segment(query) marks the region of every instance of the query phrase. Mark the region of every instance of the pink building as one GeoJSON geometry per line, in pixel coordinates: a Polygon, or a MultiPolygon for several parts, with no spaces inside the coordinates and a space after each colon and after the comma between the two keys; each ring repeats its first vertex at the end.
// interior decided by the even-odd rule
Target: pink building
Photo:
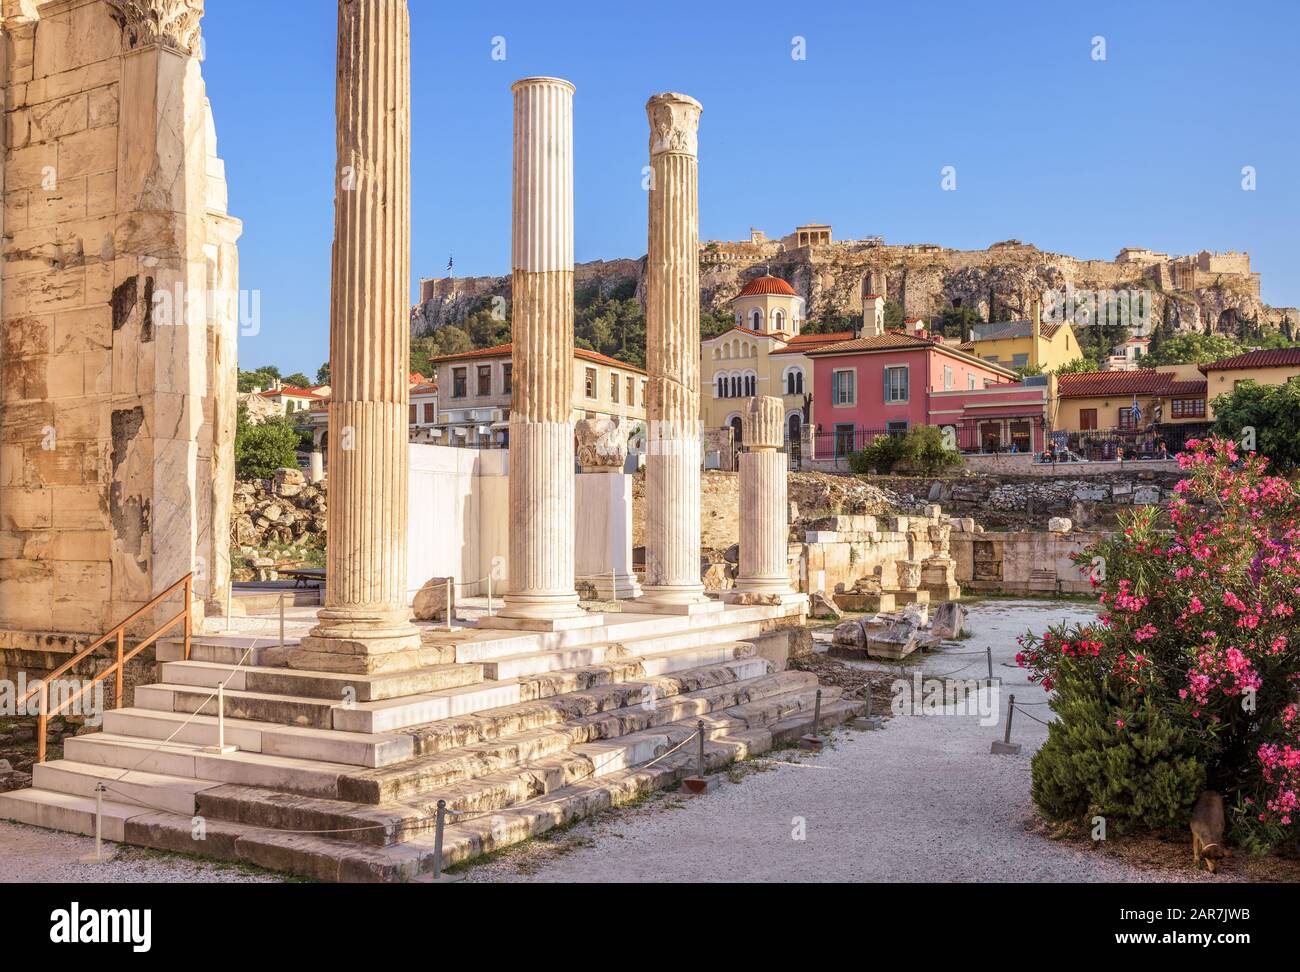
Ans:
{"type": "Polygon", "coordinates": [[[807,352],[813,363],[813,422],[817,431],[814,443],[815,458],[831,458],[859,450],[878,435],[927,424],[953,428],[962,451],[1036,451],[1042,448],[1048,389],[1045,377],[1022,384],[1011,370],[978,358],[920,330],[915,334],[892,332],[850,340],[807,352]]]}

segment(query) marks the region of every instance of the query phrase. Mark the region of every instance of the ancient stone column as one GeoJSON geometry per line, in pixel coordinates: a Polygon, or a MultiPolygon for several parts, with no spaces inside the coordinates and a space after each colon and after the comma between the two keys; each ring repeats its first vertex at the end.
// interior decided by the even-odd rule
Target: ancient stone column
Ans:
{"type": "Polygon", "coordinates": [[[338,9],[337,122],[338,176],[331,304],[331,399],[329,407],[328,534],[326,598],[317,626],[288,657],[294,667],[363,673],[397,670],[417,666],[420,640],[407,605],[408,400],[409,392],[409,171],[410,149],[409,18],[406,0],[340,0],[338,9]]]}
{"type": "Polygon", "coordinates": [[[509,592],[495,624],[505,627],[547,630],[600,622],[579,607],[574,580],[573,334],[574,330],[572,117],[574,86],[556,78],[526,78],[514,84],[515,106],[513,198],[513,402],[509,425],[510,471],[509,592]]]}
{"type": "Polygon", "coordinates": [[[653,96],[647,106],[650,128],[651,182],[649,194],[649,234],[646,288],[647,314],[648,428],[646,472],[647,531],[645,596],[637,601],[637,609],[669,613],[690,613],[718,606],[705,597],[700,568],[700,506],[698,204],[697,135],[702,106],[683,94],[666,93],[653,96]]]}
{"type": "Polygon", "coordinates": [[[784,410],[781,398],[763,396],[747,400],[742,416],[745,451],[740,457],[740,553],[739,574],[733,590],[725,598],[731,601],[755,600],[758,595],[779,603],[782,596],[794,594],[789,579],[787,565],[788,537],[788,459],[782,447],[784,438],[784,410]]]}

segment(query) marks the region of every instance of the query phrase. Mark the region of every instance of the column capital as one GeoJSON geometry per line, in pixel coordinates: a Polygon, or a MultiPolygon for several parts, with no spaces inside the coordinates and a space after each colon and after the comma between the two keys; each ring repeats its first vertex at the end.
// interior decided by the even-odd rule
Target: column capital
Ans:
{"type": "Polygon", "coordinates": [[[198,56],[201,44],[200,22],[204,14],[204,0],[108,0],[114,19],[122,29],[129,50],[158,45],[181,53],[198,56]]]}
{"type": "Polygon", "coordinates": [[[759,396],[747,400],[742,413],[743,433],[744,444],[751,450],[762,449],[780,449],[784,443],[784,407],[781,399],[771,396],[759,396]]]}
{"type": "Polygon", "coordinates": [[[698,101],[684,94],[668,92],[652,96],[646,105],[651,129],[650,152],[652,157],[668,154],[679,154],[694,157],[698,156],[698,127],[703,108],[698,101]]]}

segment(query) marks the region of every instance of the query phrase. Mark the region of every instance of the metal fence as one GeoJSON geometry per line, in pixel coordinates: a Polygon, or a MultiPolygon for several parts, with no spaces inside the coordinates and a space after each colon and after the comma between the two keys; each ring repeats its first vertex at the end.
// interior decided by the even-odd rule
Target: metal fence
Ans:
{"type": "Polygon", "coordinates": [[[1204,438],[1213,427],[1213,423],[1188,423],[1155,425],[1139,430],[1122,429],[1054,432],[1051,437],[1059,449],[1063,446],[1081,458],[1090,461],[1109,461],[1119,459],[1121,449],[1126,460],[1147,460],[1174,456],[1183,451],[1189,439],[1204,438]]]}

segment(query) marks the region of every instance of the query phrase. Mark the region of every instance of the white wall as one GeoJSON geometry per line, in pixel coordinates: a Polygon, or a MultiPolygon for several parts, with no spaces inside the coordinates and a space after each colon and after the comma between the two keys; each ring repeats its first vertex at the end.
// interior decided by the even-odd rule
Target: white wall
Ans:
{"type": "MultiPolygon", "coordinates": [[[[487,595],[487,583],[473,584],[485,578],[498,557],[502,568],[493,578],[493,594],[499,596],[508,590],[509,450],[479,450],[414,443],[409,445],[410,464],[408,538],[408,602],[416,590],[433,577],[454,577],[458,584],[472,584],[458,589],[462,595],[487,595]]],[[[635,596],[631,586],[631,476],[616,474],[583,474],[575,476],[576,574],[598,577],[603,583],[612,568],[618,573],[619,597],[635,596]]]]}
{"type": "MultiPolygon", "coordinates": [[[[477,581],[487,575],[496,556],[507,556],[508,490],[508,453],[504,450],[474,450],[422,444],[409,445],[410,461],[408,539],[408,588],[417,589],[432,577],[454,576],[458,583],[477,581]]],[[[461,590],[462,594],[486,594],[486,584],[461,590]]],[[[504,576],[499,586],[494,580],[494,591],[504,589],[504,576]]]]}

